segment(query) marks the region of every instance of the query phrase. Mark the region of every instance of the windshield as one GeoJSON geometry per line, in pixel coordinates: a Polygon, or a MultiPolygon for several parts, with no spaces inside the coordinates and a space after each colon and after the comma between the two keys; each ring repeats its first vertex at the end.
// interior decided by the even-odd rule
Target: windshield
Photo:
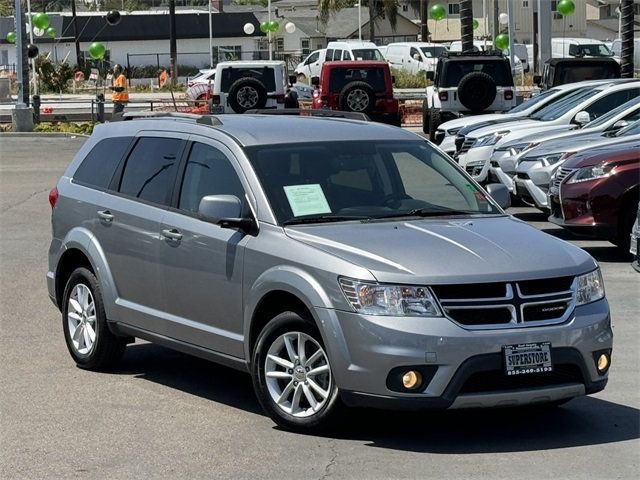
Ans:
{"type": "Polygon", "coordinates": [[[570,55],[577,56],[583,56],[606,57],[613,56],[613,52],[604,44],[593,44],[589,45],[571,45],[570,50],[570,55]]]}
{"type": "Polygon", "coordinates": [[[408,216],[426,216],[470,214],[497,214],[501,213],[481,190],[450,160],[423,141],[368,141],[321,142],[250,147],[245,150],[259,178],[279,224],[302,223],[304,219],[320,222],[340,220],[370,220],[408,216]]]}
{"type": "Polygon", "coordinates": [[[558,90],[552,90],[548,90],[526,100],[519,105],[509,110],[509,113],[518,113],[528,109],[532,107],[537,106],[537,108],[533,111],[536,111],[545,106],[550,99],[550,97],[554,96],[553,101],[557,101],[564,96],[570,92],[568,90],[567,93],[561,93],[559,94],[558,90]]]}
{"type": "Polygon", "coordinates": [[[588,128],[597,127],[603,125],[607,123],[612,119],[617,116],[621,113],[636,105],[640,105],[640,96],[639,98],[635,98],[604,114],[595,120],[585,124],[583,128],[588,128]]]}
{"type": "Polygon", "coordinates": [[[352,49],[353,58],[356,60],[366,60],[364,61],[377,60],[384,61],[384,58],[380,52],[377,48],[373,48],[369,49],[352,49]]]}
{"type": "Polygon", "coordinates": [[[442,53],[446,52],[446,48],[445,47],[435,46],[430,46],[426,47],[426,46],[420,48],[426,58],[435,58],[439,57],[442,53]]]}
{"type": "Polygon", "coordinates": [[[530,118],[535,120],[548,121],[554,120],[562,116],[584,100],[594,95],[594,89],[582,89],[566,97],[562,100],[558,102],[555,102],[533,114],[530,118]]]}
{"type": "Polygon", "coordinates": [[[632,135],[636,135],[640,134],[640,120],[639,120],[625,127],[618,131],[615,135],[617,137],[632,135]]]}

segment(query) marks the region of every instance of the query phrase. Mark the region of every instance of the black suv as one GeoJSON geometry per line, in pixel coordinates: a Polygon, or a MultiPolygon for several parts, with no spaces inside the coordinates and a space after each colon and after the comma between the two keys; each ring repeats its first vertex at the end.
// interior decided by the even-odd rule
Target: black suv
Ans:
{"type": "Polygon", "coordinates": [[[545,62],[542,75],[538,75],[534,76],[534,83],[544,90],[560,85],[588,80],[613,79],[621,77],[621,71],[619,63],[614,58],[554,58],[545,62]]]}

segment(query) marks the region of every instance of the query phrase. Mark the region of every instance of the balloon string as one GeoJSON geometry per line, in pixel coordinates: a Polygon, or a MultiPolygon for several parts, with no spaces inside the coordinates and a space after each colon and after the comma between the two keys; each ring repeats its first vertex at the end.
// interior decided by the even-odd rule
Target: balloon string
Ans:
{"type": "Polygon", "coordinates": [[[102,27],[93,37],[90,41],[91,42],[93,42],[97,36],[101,33],[108,24],[106,22],[102,27]]]}

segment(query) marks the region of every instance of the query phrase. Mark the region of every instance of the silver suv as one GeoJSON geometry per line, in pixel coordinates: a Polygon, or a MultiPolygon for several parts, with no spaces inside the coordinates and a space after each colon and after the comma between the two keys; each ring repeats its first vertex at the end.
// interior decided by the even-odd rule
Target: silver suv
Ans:
{"type": "Polygon", "coordinates": [[[412,133],[385,125],[345,119],[244,114],[215,117],[178,116],[128,120],[97,126],[50,194],[53,230],[47,278],[49,294],[61,311],[64,336],[72,359],[83,369],[105,369],[115,364],[133,338],[141,338],[251,373],[258,400],[275,422],[288,428],[307,430],[330,425],[343,405],[400,408],[448,408],[516,406],[542,402],[556,404],[605,388],[612,350],[611,319],[598,264],[587,253],[505,214],[499,204],[508,205],[507,187],[489,185],[492,198],[442,152],[412,133]]]}

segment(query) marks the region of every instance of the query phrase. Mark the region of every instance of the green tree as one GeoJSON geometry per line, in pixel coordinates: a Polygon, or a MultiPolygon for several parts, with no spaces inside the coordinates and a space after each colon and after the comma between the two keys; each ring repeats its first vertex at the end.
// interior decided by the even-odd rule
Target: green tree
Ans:
{"type": "Polygon", "coordinates": [[[257,5],[262,6],[264,7],[268,5],[268,0],[234,0],[232,4],[239,5],[257,5]]]}
{"type": "Polygon", "coordinates": [[[14,2],[11,0],[0,0],[0,16],[13,16],[14,10],[14,2]]]}

